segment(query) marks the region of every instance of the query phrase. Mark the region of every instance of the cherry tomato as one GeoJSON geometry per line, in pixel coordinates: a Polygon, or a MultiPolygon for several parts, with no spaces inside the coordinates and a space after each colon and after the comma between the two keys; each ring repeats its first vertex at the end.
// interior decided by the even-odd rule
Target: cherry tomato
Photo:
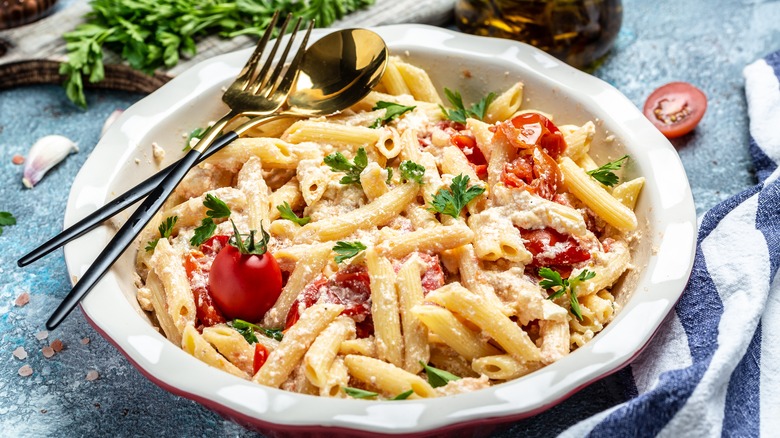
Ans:
{"type": "Polygon", "coordinates": [[[514,117],[509,121],[503,122],[496,125],[496,134],[506,139],[514,147],[520,149],[531,149],[538,146],[547,154],[556,159],[564,152],[567,146],[562,133],[549,119],[542,115],[537,113],[525,113],[514,117]]]}
{"type": "Polygon", "coordinates": [[[579,243],[572,237],[558,232],[550,227],[542,229],[536,229],[532,230],[520,229],[520,233],[526,247],[534,256],[532,265],[540,267],[559,266],[565,266],[574,264],[585,261],[590,259],[590,253],[585,249],[580,247],[579,243]]]}
{"type": "Polygon", "coordinates": [[[482,152],[478,147],[475,137],[463,134],[456,134],[451,136],[450,143],[458,147],[462,151],[477,174],[478,177],[482,179],[487,177],[487,162],[485,157],[482,152]]]}
{"type": "Polygon", "coordinates": [[[214,304],[211,295],[208,290],[207,283],[207,279],[209,275],[209,270],[206,263],[210,264],[210,260],[207,255],[199,251],[192,251],[185,257],[184,264],[185,268],[191,287],[196,307],[196,326],[203,326],[207,327],[226,322],[224,317],[214,304]]]}
{"type": "Polygon", "coordinates": [[[242,254],[237,247],[229,245],[221,249],[214,260],[211,269],[208,282],[210,292],[215,303],[225,316],[230,319],[242,319],[253,322],[261,320],[263,316],[273,305],[281,293],[282,285],[282,276],[280,268],[271,254],[267,252],[261,255],[249,254],[242,254]]]}
{"type": "Polygon", "coordinates": [[[559,188],[562,184],[562,175],[556,161],[541,148],[537,147],[530,153],[526,151],[513,161],[505,164],[501,179],[507,186],[524,189],[545,199],[553,200],[559,188]]]}
{"type": "Polygon", "coordinates": [[[256,342],[255,346],[253,362],[253,374],[256,374],[265,363],[268,359],[269,353],[266,347],[262,344],[256,342]]]}
{"type": "Polygon", "coordinates": [[[650,95],[645,103],[643,113],[667,138],[675,138],[686,134],[693,130],[702,118],[707,108],[707,98],[703,92],[691,84],[684,82],[672,82],[658,88],[650,95]]]}

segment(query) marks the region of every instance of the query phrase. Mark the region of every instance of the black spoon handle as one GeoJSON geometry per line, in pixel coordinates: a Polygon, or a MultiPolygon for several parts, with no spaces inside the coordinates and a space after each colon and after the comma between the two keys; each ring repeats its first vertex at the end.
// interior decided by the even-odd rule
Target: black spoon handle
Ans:
{"type": "MultiPolygon", "coordinates": [[[[23,267],[45,256],[74,239],[79,237],[98,226],[105,220],[115,215],[150,193],[155,187],[159,186],[167,175],[184,160],[184,158],[167,167],[124,193],[50,239],[20,258],[17,262],[19,267],[23,267]]],[[[198,157],[195,164],[200,163],[239,137],[235,132],[231,131],[222,135],[210,146],[206,152],[198,157]]]]}
{"type": "MultiPolygon", "coordinates": [[[[129,246],[161,207],[167,198],[201,156],[201,152],[194,149],[186,154],[164,177],[160,184],[156,186],[115,235],[60,304],[46,323],[47,329],[51,330],[55,329],[82,299],[104,275],[113,264],[129,246]]],[[[216,143],[211,147],[220,145],[216,143]]]]}

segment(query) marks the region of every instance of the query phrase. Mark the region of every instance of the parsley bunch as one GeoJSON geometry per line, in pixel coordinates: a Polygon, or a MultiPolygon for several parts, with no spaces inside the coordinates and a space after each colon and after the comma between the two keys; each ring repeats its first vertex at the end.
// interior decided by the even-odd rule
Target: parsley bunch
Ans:
{"type": "Polygon", "coordinates": [[[196,52],[196,40],[207,35],[216,34],[228,38],[244,34],[260,36],[265,30],[275,12],[280,11],[282,15],[290,13],[305,20],[315,19],[317,27],[327,27],[335,21],[354,11],[373,4],[374,0],[129,0],[90,0],[92,9],[86,16],[86,23],[80,25],[74,30],[63,35],[68,53],[68,61],[61,64],[60,73],[65,76],[64,84],[68,98],[81,107],[87,107],[82,84],[85,77],[93,84],[104,79],[104,48],[118,54],[134,68],[149,73],[163,67],[171,67],[177,64],[181,56],[193,56],[196,52]]]}
{"type": "Polygon", "coordinates": [[[201,220],[201,225],[194,230],[194,235],[190,240],[190,244],[195,247],[199,246],[213,235],[216,230],[216,225],[213,219],[222,218],[228,218],[231,213],[229,206],[223,201],[211,194],[207,194],[202,204],[207,208],[206,213],[207,217],[201,220]]]}

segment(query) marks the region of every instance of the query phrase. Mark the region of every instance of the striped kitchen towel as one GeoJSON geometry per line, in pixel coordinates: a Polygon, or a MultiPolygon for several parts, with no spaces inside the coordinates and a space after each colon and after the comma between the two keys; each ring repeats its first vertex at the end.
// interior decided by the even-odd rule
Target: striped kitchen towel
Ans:
{"type": "Polygon", "coordinates": [[[625,437],[662,436],[676,437],[753,436],[780,436],[780,288],[780,168],[780,51],[745,67],[744,73],[750,122],[750,148],[759,184],[725,201],[708,211],[700,220],[696,255],[692,275],[680,300],[653,342],[624,375],[627,385],[636,387],[636,396],[604,412],[579,422],[564,432],[563,436],[625,437]]]}

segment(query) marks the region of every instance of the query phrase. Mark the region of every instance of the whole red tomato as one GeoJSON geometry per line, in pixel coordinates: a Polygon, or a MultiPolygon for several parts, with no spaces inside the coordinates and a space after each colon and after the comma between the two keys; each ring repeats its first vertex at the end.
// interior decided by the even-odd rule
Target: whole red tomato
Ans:
{"type": "MultiPolygon", "coordinates": [[[[228,319],[241,319],[252,322],[260,321],[268,310],[274,305],[282,290],[282,274],[277,262],[271,254],[263,250],[261,254],[253,253],[245,253],[239,248],[228,244],[217,255],[212,265],[209,277],[209,290],[216,305],[228,319]]],[[[245,250],[244,245],[238,245],[245,250]]]]}

